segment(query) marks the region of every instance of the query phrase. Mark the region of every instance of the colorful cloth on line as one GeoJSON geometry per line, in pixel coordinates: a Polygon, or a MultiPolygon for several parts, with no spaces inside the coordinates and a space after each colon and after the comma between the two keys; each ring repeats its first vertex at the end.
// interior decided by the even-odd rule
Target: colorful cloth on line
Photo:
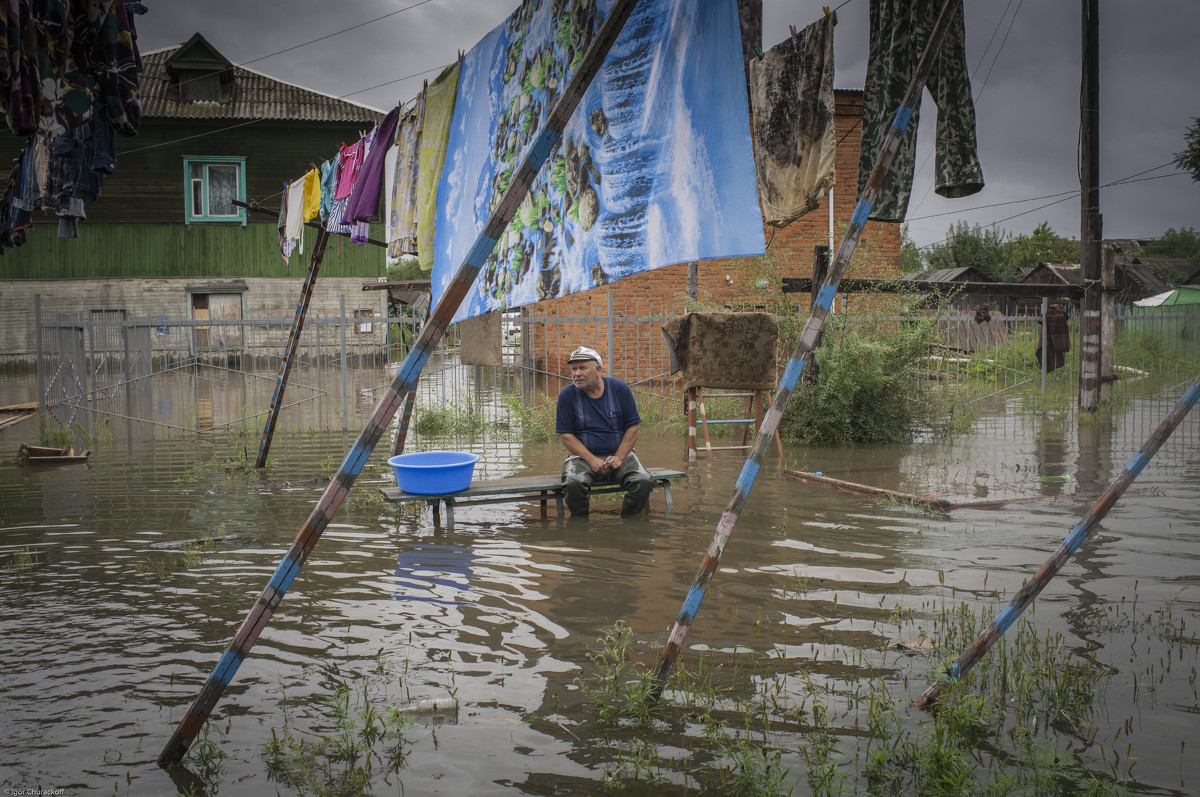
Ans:
{"type": "Polygon", "coordinates": [[[424,108],[415,203],[417,230],[417,248],[421,269],[428,271],[434,268],[435,227],[440,211],[440,184],[446,160],[455,108],[462,62],[459,61],[442,72],[436,80],[425,89],[422,99],[424,108]]]}
{"type": "MultiPolygon", "coordinates": [[[[869,55],[863,102],[858,191],[861,195],[934,27],[942,3],[935,0],[871,0],[869,15],[869,55]]],[[[965,53],[965,33],[962,0],[957,0],[953,19],[926,84],[938,110],[935,138],[935,192],[942,197],[959,198],[982,191],[984,181],[977,151],[972,91],[965,53]]],[[[884,221],[904,221],[913,179],[919,111],[915,109],[869,218],[884,221]]]]}
{"type": "Polygon", "coordinates": [[[285,232],[285,242],[284,257],[286,263],[293,251],[303,254],[303,217],[305,177],[290,184],[287,193],[287,210],[285,232]]]}
{"type": "Polygon", "coordinates": [[[415,107],[401,120],[396,133],[396,158],[390,186],[387,192],[387,262],[392,265],[398,264],[402,255],[416,252],[417,238],[416,200],[420,150],[423,101],[419,98],[415,107]]]}
{"type": "MultiPolygon", "coordinates": [[[[756,194],[738,13],[736,0],[643,0],[636,7],[535,179],[527,197],[486,262],[455,320],[583,291],[647,270],[686,261],[763,254],[765,243],[756,194]]],[[[435,300],[440,300],[543,128],[613,4],[612,0],[526,1],[500,26],[485,37],[464,57],[447,156],[438,193],[432,282],[435,300]]],[[[423,236],[419,244],[423,263],[428,253],[423,236]]]]}
{"type": "Polygon", "coordinates": [[[345,221],[358,222],[369,222],[377,217],[380,197],[386,180],[385,167],[386,154],[392,143],[401,108],[397,107],[391,110],[376,127],[370,137],[370,147],[365,157],[347,204],[345,221]]]}
{"type": "Polygon", "coordinates": [[[334,197],[335,201],[346,199],[350,196],[365,154],[366,142],[361,139],[353,145],[347,146],[343,144],[338,155],[339,163],[337,182],[334,197]]]}
{"type": "Polygon", "coordinates": [[[319,171],[312,168],[303,178],[303,193],[302,222],[306,223],[317,217],[319,213],[321,200],[321,184],[319,171]]]}
{"type": "Polygon", "coordinates": [[[320,169],[320,193],[319,218],[323,225],[327,223],[333,203],[333,195],[336,189],[337,175],[337,156],[321,164],[320,169]]]}
{"type": "Polygon", "coordinates": [[[836,135],[834,119],[834,62],[833,37],[836,15],[831,14],[766,52],[761,59],[750,59],[749,65],[758,194],[766,224],[783,227],[817,207],[834,182],[836,135]]]}

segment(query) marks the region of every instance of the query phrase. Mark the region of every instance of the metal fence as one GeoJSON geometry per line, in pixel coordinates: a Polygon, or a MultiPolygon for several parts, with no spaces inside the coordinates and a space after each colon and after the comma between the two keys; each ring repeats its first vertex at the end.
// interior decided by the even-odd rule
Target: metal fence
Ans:
{"type": "MultiPolygon", "coordinates": [[[[107,309],[37,314],[37,375],[41,409],[63,426],[91,429],[108,418],[128,420],[137,435],[153,438],[261,430],[281,366],[292,318],[165,321],[107,309]]],[[[502,365],[469,367],[460,361],[458,328],[453,326],[423,370],[417,397],[418,412],[432,408],[469,407],[490,417],[505,412],[504,396],[516,396],[527,409],[551,403],[567,380],[560,356],[564,345],[585,342],[605,349],[620,368],[613,373],[631,384],[643,414],[662,419],[682,411],[682,382],[668,372],[669,353],[660,327],[668,320],[646,302],[630,301],[614,307],[611,300],[606,316],[566,316],[549,314],[537,306],[502,316],[502,365]]],[[[296,354],[277,431],[362,428],[418,332],[422,318],[346,315],[343,302],[340,314],[309,314],[296,354]]],[[[920,363],[921,378],[932,384],[961,386],[968,400],[978,402],[1040,389],[1074,390],[1078,377],[1078,345],[1060,369],[1045,374],[1037,356],[1042,317],[992,315],[990,335],[972,333],[972,316],[949,315],[933,319],[934,350],[920,363]]],[[[1200,307],[1176,306],[1122,311],[1118,316],[1115,365],[1118,395],[1167,393],[1193,378],[1200,363],[1200,307]]],[[[825,341],[857,331],[879,338],[899,332],[913,317],[846,315],[830,320],[825,341]]],[[[803,318],[782,318],[780,360],[785,361],[803,318]]],[[[1078,324],[1072,321],[1073,341],[1078,341],[1078,324]]]]}

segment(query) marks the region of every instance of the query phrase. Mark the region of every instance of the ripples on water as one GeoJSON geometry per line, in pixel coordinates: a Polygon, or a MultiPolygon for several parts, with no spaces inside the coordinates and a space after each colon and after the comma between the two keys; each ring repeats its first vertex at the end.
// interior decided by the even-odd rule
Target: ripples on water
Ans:
{"type": "MultiPolygon", "coordinates": [[[[226,755],[220,794],[258,794],[268,788],[261,747],[281,725],[284,696],[295,719],[319,723],[312,702],[330,685],[331,672],[364,675],[385,666],[388,701],[455,696],[461,705],[458,722],[415,727],[402,774],[404,793],[485,793],[504,783],[542,794],[558,782],[575,791],[598,791],[610,761],[576,685],[605,631],[622,618],[634,631],[633,655],[650,665],[674,620],[740,468],[729,459],[695,464],[675,487],[673,516],[667,517],[656,493],[649,516],[626,523],[607,511],[581,522],[539,517],[536,504],[459,508],[453,532],[432,529],[430,515],[364,502],[343,507],[218,707],[219,746],[226,755]]],[[[325,487],[310,481],[331,453],[339,458],[350,440],[339,435],[276,438],[272,473],[265,477],[202,467],[212,449],[177,442],[97,452],[90,466],[28,472],[0,465],[0,542],[3,639],[8,652],[0,681],[0,782],[8,786],[125,792],[161,795],[176,786],[152,763],[325,487]],[[241,539],[203,550],[155,548],[153,544],[235,533],[241,539]]],[[[1041,564],[1088,507],[1085,501],[1049,501],[943,514],[863,500],[787,480],[765,468],[722,562],[680,661],[693,666],[702,651],[766,651],[790,688],[807,676],[835,681],[876,668],[897,674],[911,665],[900,653],[882,652],[894,640],[897,608],[927,614],[953,600],[996,609],[1041,564]]],[[[1071,418],[1042,418],[1002,405],[967,438],[870,449],[788,451],[786,465],[881,487],[963,501],[1097,493],[1136,450],[1172,400],[1137,402],[1124,417],[1083,429],[1071,418]]],[[[1192,416],[1038,602],[1033,620],[1083,647],[1093,636],[1088,613],[1137,594],[1147,610],[1168,600],[1193,625],[1199,611],[1200,418],[1192,416]]],[[[1179,755],[1180,740],[1198,738],[1200,710],[1185,673],[1164,678],[1153,704],[1142,703],[1131,738],[1142,788],[1182,793],[1200,788],[1200,765],[1179,755]]],[[[557,471],[560,451],[549,445],[480,449],[488,476],[557,471]]],[[[639,451],[650,465],[679,466],[680,438],[647,436],[639,451]]],[[[1134,711],[1120,672],[1107,711],[1115,724],[1134,711]]],[[[803,794],[805,765],[786,733],[784,763],[803,794]]],[[[354,491],[371,494],[391,476],[372,463],[354,491]]],[[[0,431],[0,450],[9,463],[25,427],[0,431]]]]}

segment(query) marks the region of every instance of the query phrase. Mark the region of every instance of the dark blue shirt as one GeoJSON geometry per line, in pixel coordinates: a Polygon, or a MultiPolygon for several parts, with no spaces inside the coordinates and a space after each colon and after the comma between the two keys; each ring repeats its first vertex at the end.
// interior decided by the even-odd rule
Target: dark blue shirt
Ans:
{"type": "Polygon", "coordinates": [[[594,455],[604,457],[615,454],[627,428],[642,423],[631,390],[623,381],[610,377],[602,377],[605,388],[603,394],[597,399],[591,398],[582,390],[570,384],[563,388],[558,397],[556,417],[556,434],[573,434],[594,455]]]}

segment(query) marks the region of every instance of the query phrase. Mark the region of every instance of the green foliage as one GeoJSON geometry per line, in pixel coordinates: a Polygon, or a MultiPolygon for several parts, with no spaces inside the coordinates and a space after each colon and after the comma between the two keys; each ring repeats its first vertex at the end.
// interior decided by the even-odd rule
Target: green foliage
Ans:
{"type": "Polygon", "coordinates": [[[429,279],[429,273],[421,270],[418,257],[402,257],[397,265],[386,265],[386,277],[388,281],[424,280],[429,279]]]}
{"type": "Polygon", "coordinates": [[[1005,261],[1004,272],[1013,280],[1017,279],[1021,269],[1030,269],[1035,267],[1041,262],[1057,262],[1078,263],[1080,259],[1080,244],[1077,240],[1063,238],[1053,231],[1048,222],[1044,221],[1035,227],[1032,233],[1011,238],[1003,246],[1005,261]]]}
{"type": "Polygon", "coordinates": [[[815,384],[802,383],[789,403],[779,427],[780,435],[789,441],[809,445],[842,445],[856,443],[888,443],[910,439],[929,417],[922,395],[917,367],[921,358],[927,353],[933,327],[929,320],[913,321],[891,336],[875,334],[869,329],[847,329],[842,319],[836,319],[826,330],[822,345],[817,351],[819,377],[815,384]]]}
{"type": "Polygon", "coordinates": [[[1185,143],[1185,150],[1175,154],[1175,164],[1184,171],[1189,173],[1194,181],[1200,182],[1200,116],[1192,119],[1192,124],[1185,133],[1184,137],[1185,143]]]}
{"type": "MultiPolygon", "coordinates": [[[[1142,254],[1147,257],[1168,258],[1186,258],[1195,266],[1200,266],[1200,232],[1192,227],[1182,227],[1178,229],[1169,228],[1157,239],[1150,241],[1142,247],[1142,254]]],[[[1187,278],[1190,274],[1182,274],[1173,269],[1166,269],[1172,272],[1167,275],[1177,281],[1187,278]]]]}
{"type": "Polygon", "coordinates": [[[945,240],[930,246],[925,259],[930,270],[970,267],[996,281],[1008,281],[1008,268],[1004,254],[1004,246],[1007,236],[1004,232],[960,221],[949,227],[945,240]]]}
{"type": "Polygon", "coordinates": [[[524,442],[546,442],[554,438],[555,406],[552,402],[535,407],[526,402],[519,393],[511,392],[502,394],[501,399],[507,411],[510,430],[520,435],[524,442]]]}
{"type": "MultiPolygon", "coordinates": [[[[333,664],[326,672],[329,680],[314,707],[319,713],[320,727],[308,733],[293,728],[285,707],[282,730],[272,729],[271,739],[264,746],[262,755],[269,779],[300,794],[325,795],[359,795],[368,793],[378,771],[383,770],[385,783],[402,768],[405,756],[405,732],[413,721],[396,706],[388,706],[387,691],[369,676],[346,678],[333,664]]],[[[390,674],[380,663],[381,675],[390,674]]]]}
{"type": "Polygon", "coordinates": [[[1022,270],[1035,267],[1041,262],[1079,262],[1080,246],[1078,240],[1062,238],[1043,220],[1031,233],[1014,236],[1004,230],[984,228],[961,221],[949,227],[945,240],[930,246],[924,258],[926,266],[931,270],[965,267],[972,267],[994,281],[1017,281],[1022,270]]]}
{"type": "Polygon", "coordinates": [[[601,651],[588,655],[596,669],[595,675],[577,680],[583,694],[592,703],[601,727],[614,728],[627,722],[639,727],[650,727],[652,720],[654,682],[652,673],[634,665],[629,658],[629,648],[632,641],[632,631],[623,621],[619,621],[601,639],[601,651]]]}
{"type": "Polygon", "coordinates": [[[419,411],[412,425],[413,430],[423,436],[439,436],[453,434],[468,436],[476,436],[481,434],[487,429],[489,424],[481,411],[472,406],[451,402],[443,406],[419,411]]]}
{"type": "Polygon", "coordinates": [[[921,272],[926,268],[924,255],[909,235],[909,226],[906,222],[901,229],[901,273],[921,272]]]}
{"type": "Polygon", "coordinates": [[[41,446],[61,448],[70,444],[72,440],[70,428],[60,423],[50,414],[39,414],[39,441],[41,446]]]}

